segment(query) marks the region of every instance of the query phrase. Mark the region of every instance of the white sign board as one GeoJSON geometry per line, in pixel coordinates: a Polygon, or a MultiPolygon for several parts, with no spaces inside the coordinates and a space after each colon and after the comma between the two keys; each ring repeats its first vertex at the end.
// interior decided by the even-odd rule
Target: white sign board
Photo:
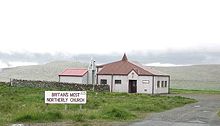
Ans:
{"type": "Polygon", "coordinates": [[[86,91],[45,91],[45,103],[52,104],[86,104],[86,91]]]}

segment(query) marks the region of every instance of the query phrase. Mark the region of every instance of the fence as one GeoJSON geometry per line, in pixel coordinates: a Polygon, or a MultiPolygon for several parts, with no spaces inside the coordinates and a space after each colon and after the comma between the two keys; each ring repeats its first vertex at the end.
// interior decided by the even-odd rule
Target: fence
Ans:
{"type": "Polygon", "coordinates": [[[84,84],[68,83],[59,82],[47,81],[41,81],[27,80],[11,79],[10,78],[10,83],[8,83],[9,85],[17,87],[24,87],[41,88],[52,88],[68,90],[81,91],[90,91],[94,89],[94,91],[110,91],[110,89],[109,85],[100,85],[84,84]]]}

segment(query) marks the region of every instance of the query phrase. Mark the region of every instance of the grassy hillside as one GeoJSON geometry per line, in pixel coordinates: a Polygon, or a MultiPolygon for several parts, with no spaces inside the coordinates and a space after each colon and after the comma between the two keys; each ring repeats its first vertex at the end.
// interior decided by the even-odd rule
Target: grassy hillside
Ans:
{"type": "Polygon", "coordinates": [[[58,81],[58,74],[64,70],[64,69],[69,68],[78,68],[87,67],[88,65],[83,63],[66,61],[56,61],[47,64],[41,65],[26,66],[14,67],[16,68],[3,69],[1,73],[0,71],[0,81],[9,81],[10,78],[24,79],[33,80],[43,80],[54,81],[58,81]]]}
{"type": "Polygon", "coordinates": [[[163,72],[171,74],[172,78],[170,79],[177,80],[189,80],[206,81],[215,81],[220,82],[220,65],[195,65],[191,66],[187,66],[169,67],[156,67],[156,69],[163,71],[163,72]]]}
{"type": "Polygon", "coordinates": [[[0,107],[0,125],[12,123],[16,123],[55,122],[67,122],[73,124],[80,122],[89,123],[93,124],[95,122],[127,121],[145,117],[147,113],[154,112],[158,112],[185,105],[186,104],[195,102],[195,100],[190,99],[177,96],[173,97],[169,96],[152,96],[144,94],[113,93],[103,92],[96,93],[94,92],[87,92],[87,104],[83,105],[83,110],[79,110],[79,105],[68,105],[68,110],[64,110],[64,105],[60,104],[51,105],[47,106],[44,103],[44,90],[52,90],[50,89],[27,88],[11,87],[5,86],[0,84],[0,100],[1,98],[0,107]]]}
{"type": "MultiPolygon", "coordinates": [[[[154,67],[154,68],[171,75],[171,87],[173,88],[186,89],[193,89],[214,90],[220,90],[220,65],[192,65],[194,66],[190,66],[168,67],[154,67]]],[[[8,69],[4,69],[0,74],[0,81],[9,81],[9,78],[25,79],[32,80],[41,80],[58,81],[58,73],[62,72],[65,68],[74,68],[83,67],[87,68],[88,64],[78,63],[80,62],[59,61],[55,61],[57,62],[52,62],[44,65],[26,66],[12,68],[8,69]]]]}
{"type": "Polygon", "coordinates": [[[213,90],[220,90],[220,65],[195,65],[191,66],[187,66],[171,67],[157,67],[155,68],[171,75],[171,81],[172,85],[171,86],[172,88],[191,89],[213,90]]]}

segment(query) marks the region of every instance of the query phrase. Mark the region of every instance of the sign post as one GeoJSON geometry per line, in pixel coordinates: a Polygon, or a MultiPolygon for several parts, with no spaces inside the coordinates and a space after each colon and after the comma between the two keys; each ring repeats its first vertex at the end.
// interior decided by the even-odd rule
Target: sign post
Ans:
{"type": "Polygon", "coordinates": [[[67,110],[67,104],[79,104],[80,106],[80,111],[82,108],[82,104],[86,104],[87,96],[87,92],[85,91],[45,91],[45,103],[48,104],[65,104],[65,110],[67,110]]]}

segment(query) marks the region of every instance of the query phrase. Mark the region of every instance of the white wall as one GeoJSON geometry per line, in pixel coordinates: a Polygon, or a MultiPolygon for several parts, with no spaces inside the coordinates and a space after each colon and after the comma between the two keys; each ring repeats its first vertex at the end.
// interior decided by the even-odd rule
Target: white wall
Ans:
{"type": "Polygon", "coordinates": [[[107,80],[107,84],[111,86],[110,87],[111,89],[112,79],[113,79],[112,91],[115,92],[128,92],[129,88],[128,89],[129,85],[129,80],[137,80],[137,93],[145,93],[152,94],[152,76],[138,76],[136,72],[135,71],[131,71],[128,75],[129,76],[125,75],[113,75],[113,78],[112,75],[98,75],[98,84],[100,84],[101,79],[105,79],[107,80]],[[121,80],[121,84],[115,84],[115,80],[121,80]],[[146,84],[145,82],[143,85],[143,80],[148,81],[150,82],[146,84]]]}
{"type": "Polygon", "coordinates": [[[69,76],[60,76],[60,82],[74,83],[85,84],[87,84],[87,75],[86,73],[83,77],[69,76]]]}
{"type": "Polygon", "coordinates": [[[133,69],[128,75],[128,79],[133,80],[138,80],[138,75],[137,74],[133,69]]]}
{"type": "Polygon", "coordinates": [[[139,78],[137,84],[137,92],[139,93],[143,93],[152,94],[152,90],[153,78],[152,76],[139,76],[139,78]],[[149,83],[146,83],[147,82],[149,83]]]}
{"type": "Polygon", "coordinates": [[[107,84],[110,85],[110,90],[112,90],[114,92],[128,92],[128,81],[127,76],[115,75],[114,76],[110,75],[98,75],[98,84],[100,84],[101,79],[105,79],[107,80],[107,84]],[[115,80],[121,80],[121,84],[115,84],[115,80]],[[111,86],[112,84],[112,88],[111,86]]]}
{"type": "Polygon", "coordinates": [[[128,76],[119,75],[115,75],[114,77],[113,75],[113,92],[128,92],[128,76]],[[115,80],[121,80],[121,84],[115,84],[115,80]]]}
{"type": "Polygon", "coordinates": [[[110,85],[111,85],[111,75],[97,75],[98,79],[98,82],[96,83],[100,84],[102,83],[100,83],[101,79],[106,79],[107,80],[107,84],[110,85]]]}
{"type": "Polygon", "coordinates": [[[169,77],[158,76],[154,76],[154,79],[153,79],[153,76],[138,76],[136,72],[135,71],[131,71],[128,75],[129,76],[121,75],[112,75],[114,76],[110,75],[98,75],[98,84],[100,84],[100,80],[102,79],[106,79],[107,80],[107,84],[111,86],[110,87],[111,89],[112,80],[113,78],[113,83],[112,90],[114,92],[128,92],[129,88],[128,90],[129,80],[137,80],[137,93],[143,93],[152,94],[153,84],[153,80],[154,80],[154,92],[155,94],[162,93],[168,93],[169,81],[169,77]],[[167,81],[167,86],[166,88],[164,87],[157,88],[157,81],[167,81]],[[121,84],[115,84],[115,80],[121,80],[121,84]],[[148,83],[145,82],[147,81],[148,83]]]}
{"type": "Polygon", "coordinates": [[[137,93],[143,93],[152,94],[152,89],[153,77],[151,76],[138,76],[136,72],[135,71],[131,71],[128,75],[128,80],[137,80],[137,93]],[[143,83],[143,79],[145,81],[149,81],[149,83],[145,84],[147,83],[143,83]]]}
{"type": "MultiPolygon", "coordinates": [[[[92,70],[88,70],[88,76],[87,74],[88,78],[87,77],[88,80],[88,84],[92,84],[92,70]]],[[[94,71],[94,84],[98,83],[96,81],[96,71],[94,71]]]]}
{"type": "Polygon", "coordinates": [[[82,78],[82,84],[88,84],[88,71],[82,78]]]}
{"type": "Polygon", "coordinates": [[[155,94],[162,93],[168,93],[169,85],[169,77],[157,76],[155,76],[154,79],[154,92],[155,94]],[[163,81],[167,81],[167,87],[161,87],[162,80],[163,81]],[[157,85],[157,81],[160,81],[160,86],[158,89],[157,85]]]}

